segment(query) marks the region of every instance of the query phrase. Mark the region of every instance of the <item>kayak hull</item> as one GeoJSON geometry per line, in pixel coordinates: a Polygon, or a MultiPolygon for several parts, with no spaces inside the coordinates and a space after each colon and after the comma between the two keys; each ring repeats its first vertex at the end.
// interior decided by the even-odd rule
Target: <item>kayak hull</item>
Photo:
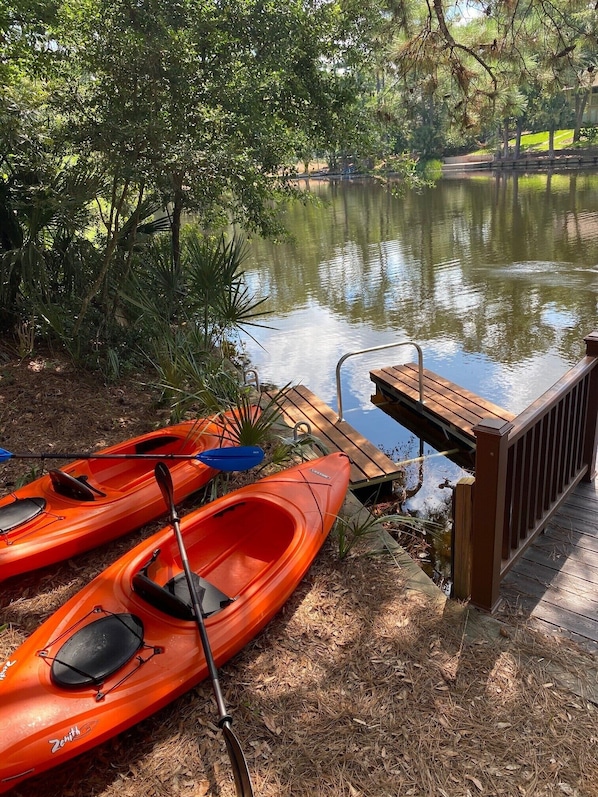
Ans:
{"type": "MultiPolygon", "coordinates": [[[[176,617],[159,600],[164,585],[181,577],[182,565],[172,528],[164,528],[113,564],[53,615],[0,666],[0,792],[84,752],[147,717],[210,675],[194,619],[176,617]],[[66,648],[77,648],[77,634],[86,639],[96,624],[112,623],[133,617],[142,630],[139,641],[133,640],[131,657],[114,672],[82,686],[65,687],[55,675],[69,655],[66,648]],[[157,597],[143,593],[148,583],[155,585],[157,597]]],[[[303,577],[326,538],[343,503],[349,481],[349,460],[344,454],[332,454],[265,478],[196,510],[180,520],[191,569],[224,601],[204,620],[216,666],[222,664],[249,642],[281,608],[303,577]]],[[[88,663],[78,661],[73,679],[94,677],[95,652],[88,663]]],[[[93,645],[84,644],[83,659],[93,645]]]]}
{"type": "MultiPolygon", "coordinates": [[[[86,500],[59,493],[49,473],[0,499],[0,581],[64,560],[123,535],[163,515],[165,510],[163,500],[154,476],[156,460],[149,458],[123,459],[80,459],[62,468],[62,472],[88,484],[92,499],[86,500]],[[32,516],[15,523],[18,512],[32,516]]],[[[162,454],[197,454],[209,449],[233,445],[229,436],[223,434],[222,422],[202,420],[185,422],[163,428],[96,452],[102,455],[134,455],[140,452],[162,454]]],[[[180,501],[206,484],[218,471],[195,459],[182,460],[170,463],[176,501],[180,501]]]]}

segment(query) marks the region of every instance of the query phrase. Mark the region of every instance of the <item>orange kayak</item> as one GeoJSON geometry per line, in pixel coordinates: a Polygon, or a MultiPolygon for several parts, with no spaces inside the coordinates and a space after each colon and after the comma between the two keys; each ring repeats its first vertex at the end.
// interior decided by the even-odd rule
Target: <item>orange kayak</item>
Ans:
{"type": "MultiPolygon", "coordinates": [[[[5,792],[25,779],[61,764],[147,717],[207,677],[209,673],[190,604],[188,590],[173,529],[164,528],[114,563],[40,626],[0,667],[0,792],[5,792]]],[[[350,465],[346,454],[331,454],[265,478],[189,513],[180,524],[189,562],[200,589],[206,629],[216,666],[222,665],[262,629],[295,590],[325,540],[342,505],[348,486],[350,465]]]]}
{"type": "MultiPolygon", "coordinates": [[[[153,473],[156,462],[150,455],[195,455],[210,449],[231,446],[230,436],[223,434],[223,425],[216,420],[188,421],[160,429],[93,453],[102,456],[114,455],[127,457],[131,455],[149,457],[134,459],[83,459],[75,461],[60,470],[55,469],[0,500],[0,581],[71,557],[134,530],[164,514],[164,503],[153,473]]],[[[170,464],[176,500],[181,501],[212,479],[218,471],[196,459],[178,459],[170,464]]]]}

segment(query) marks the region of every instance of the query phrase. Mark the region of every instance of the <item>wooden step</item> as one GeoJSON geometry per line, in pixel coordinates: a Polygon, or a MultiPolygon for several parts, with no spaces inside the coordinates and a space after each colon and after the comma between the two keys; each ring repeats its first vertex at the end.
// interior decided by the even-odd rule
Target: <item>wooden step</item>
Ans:
{"type": "Polygon", "coordinates": [[[349,456],[351,463],[350,486],[352,490],[391,481],[402,477],[404,470],[379,449],[345,421],[338,421],[338,415],[335,411],[302,384],[287,390],[282,401],[282,410],[285,421],[293,428],[297,423],[307,421],[311,428],[311,434],[320,441],[328,452],[342,451],[349,456]]]}
{"type": "Polygon", "coordinates": [[[423,406],[419,400],[419,370],[416,362],[403,365],[390,366],[370,371],[370,378],[376,386],[377,392],[374,399],[377,406],[383,407],[384,402],[397,403],[406,406],[409,410],[438,425],[448,433],[471,447],[475,446],[475,436],[472,428],[481,421],[488,418],[500,419],[505,422],[514,420],[514,414],[462,387],[449,381],[429,370],[423,368],[423,406]]]}

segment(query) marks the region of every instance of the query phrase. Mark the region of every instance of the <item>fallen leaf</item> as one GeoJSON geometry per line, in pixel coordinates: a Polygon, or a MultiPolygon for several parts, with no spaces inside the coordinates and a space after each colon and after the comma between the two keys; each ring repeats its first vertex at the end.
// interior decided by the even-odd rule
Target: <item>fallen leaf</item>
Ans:
{"type": "Polygon", "coordinates": [[[469,780],[475,785],[477,789],[481,792],[483,791],[483,786],[480,780],[477,778],[473,776],[469,775],[465,775],[465,778],[469,780]]]}

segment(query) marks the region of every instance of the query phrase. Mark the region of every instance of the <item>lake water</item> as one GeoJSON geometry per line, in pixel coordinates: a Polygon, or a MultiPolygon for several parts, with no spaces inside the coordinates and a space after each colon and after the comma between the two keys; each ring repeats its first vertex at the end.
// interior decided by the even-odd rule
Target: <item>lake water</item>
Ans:
{"type": "MultiPolygon", "coordinates": [[[[489,175],[443,178],[435,187],[401,196],[372,180],[306,181],[305,189],[318,203],[292,206],[285,217],[293,241],[278,245],[254,239],[245,269],[250,289],[260,296],[268,296],[269,329],[252,328],[253,339],[244,338],[247,354],[263,382],[303,384],[336,409],[335,363],[346,353],[393,342],[415,341],[423,348],[424,366],[517,414],[539,396],[584,355],[583,337],[596,327],[598,291],[598,175],[574,172],[565,174],[489,175]]],[[[448,501],[450,490],[439,490],[439,484],[455,481],[462,471],[371,404],[370,368],[416,360],[413,348],[398,348],[348,359],[342,369],[342,400],[346,420],[397,460],[425,454],[422,482],[417,468],[411,474],[417,489],[406,508],[418,513],[431,511],[448,501]]]]}

